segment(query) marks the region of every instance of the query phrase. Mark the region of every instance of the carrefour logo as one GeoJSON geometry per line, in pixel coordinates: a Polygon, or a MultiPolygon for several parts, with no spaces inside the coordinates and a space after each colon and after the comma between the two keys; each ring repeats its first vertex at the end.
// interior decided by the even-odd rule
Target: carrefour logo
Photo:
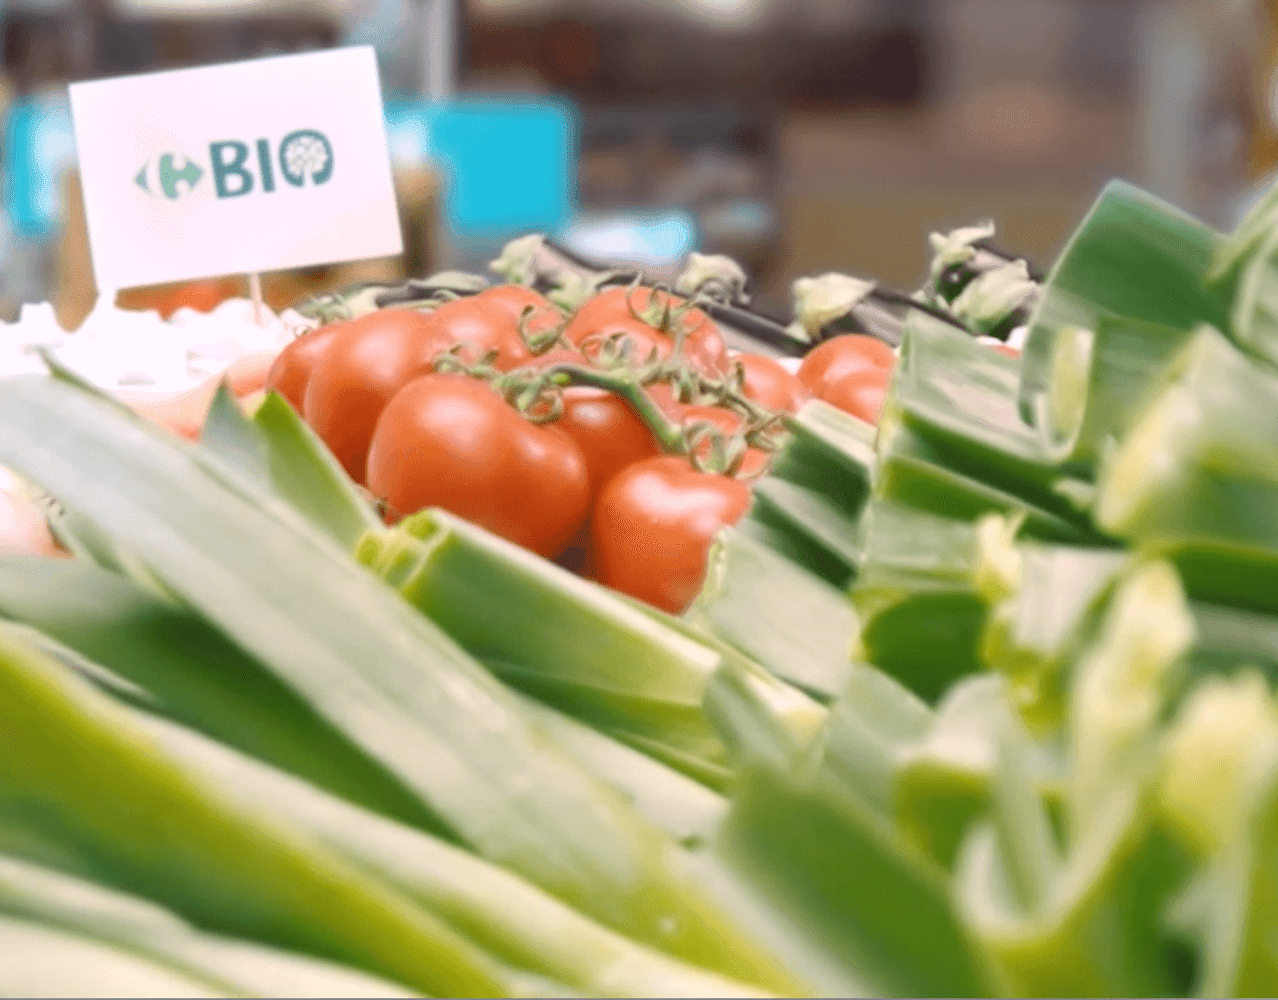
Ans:
{"type": "Polygon", "coordinates": [[[268,138],[259,138],[251,143],[234,139],[209,142],[205,167],[194,157],[183,151],[166,152],[145,163],[134,177],[135,184],[152,197],[175,201],[192,194],[207,176],[218,199],[234,198],[257,192],[269,194],[277,190],[277,176],[292,187],[318,186],[327,183],[333,175],[335,159],[331,142],[323,133],[310,128],[291,131],[273,147],[268,138]]]}

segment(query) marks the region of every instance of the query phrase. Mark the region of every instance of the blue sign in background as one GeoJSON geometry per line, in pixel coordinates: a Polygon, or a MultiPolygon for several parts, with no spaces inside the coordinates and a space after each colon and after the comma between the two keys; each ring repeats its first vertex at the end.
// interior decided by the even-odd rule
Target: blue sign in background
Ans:
{"type": "Polygon", "coordinates": [[[52,236],[60,225],[61,193],[58,185],[62,171],[74,163],[76,154],[69,105],[65,100],[54,97],[15,102],[6,114],[2,132],[3,149],[0,158],[4,171],[3,204],[11,226],[16,233],[31,239],[44,239],[52,236]]]}

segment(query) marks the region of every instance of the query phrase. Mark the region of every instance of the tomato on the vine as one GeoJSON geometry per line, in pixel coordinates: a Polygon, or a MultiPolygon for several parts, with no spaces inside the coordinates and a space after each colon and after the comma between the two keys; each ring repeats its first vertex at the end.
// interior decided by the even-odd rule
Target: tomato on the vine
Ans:
{"type": "Polygon", "coordinates": [[[742,366],[744,377],[743,390],[746,397],[773,411],[794,413],[811,397],[811,393],[796,375],[786,369],[776,361],[763,355],[743,353],[732,360],[742,366]]]}
{"type": "Polygon", "coordinates": [[[525,333],[531,336],[546,336],[562,325],[566,318],[559,308],[539,293],[529,287],[513,284],[505,284],[492,287],[476,295],[472,300],[505,308],[516,322],[516,332],[521,322],[525,333]]]}
{"type": "Polygon", "coordinates": [[[670,613],[681,614],[693,601],[705,580],[709,550],[719,529],[739,521],[750,505],[750,487],[739,479],[695,471],[684,457],[664,456],[633,464],[616,476],[598,498],[592,523],[592,545],[598,582],[670,613]]]}
{"type": "Polygon", "coordinates": [[[685,309],[686,300],[642,286],[637,288],[614,287],[599,293],[581,305],[565,327],[564,335],[572,343],[580,345],[589,340],[597,340],[619,332],[632,340],[631,357],[637,361],[645,360],[652,347],[656,346],[660,357],[667,357],[673,351],[676,331],[682,331],[684,353],[693,364],[708,374],[720,375],[727,371],[728,358],[726,345],[717,327],[702,310],[695,308],[685,309]]]}
{"type": "Polygon", "coordinates": [[[581,351],[574,347],[554,347],[533,358],[528,365],[534,368],[543,370],[557,364],[570,364],[584,366],[589,366],[589,360],[581,351]]]}
{"type": "Polygon", "coordinates": [[[813,395],[820,396],[827,387],[854,373],[869,369],[891,369],[895,363],[895,357],[890,347],[877,338],[859,334],[844,334],[821,343],[805,356],[796,377],[813,395]]]}
{"type": "MultiPolygon", "coordinates": [[[[743,416],[737,412],[721,406],[685,403],[678,400],[676,392],[669,383],[659,382],[647,387],[648,394],[667,417],[682,426],[698,422],[708,422],[717,427],[724,436],[730,437],[739,432],[745,422],[743,416]]],[[[770,456],[765,450],[750,447],[736,475],[751,480],[766,470],[770,462],[770,456]]],[[[711,448],[709,440],[704,440],[696,449],[698,456],[704,459],[708,456],[711,448]]]]}
{"type": "Polygon", "coordinates": [[[891,348],[876,338],[858,334],[847,334],[832,338],[813,349],[804,359],[798,373],[798,378],[813,395],[831,405],[871,423],[877,423],[891,379],[895,358],[891,348]]]}
{"type": "Polygon", "coordinates": [[[612,286],[598,292],[579,305],[571,318],[569,329],[574,332],[582,328],[593,328],[617,318],[637,319],[650,325],[658,324],[666,313],[686,305],[686,300],[679,296],[645,286],[632,287],[628,286],[612,286]]]}
{"type": "Polygon", "coordinates": [[[562,391],[563,412],[553,425],[570,437],[581,451],[589,474],[591,499],[597,497],[615,475],[631,464],[661,454],[661,448],[651,431],[624,398],[606,390],[584,387],[569,387],[562,391]]]}
{"type": "MultiPolygon", "coordinates": [[[[703,405],[681,405],[677,419],[686,426],[702,422],[713,424],[725,438],[730,438],[738,433],[745,423],[744,416],[723,407],[703,405]]],[[[749,446],[737,474],[744,479],[752,479],[766,472],[770,459],[769,452],[749,446]]],[[[709,456],[712,447],[709,439],[705,439],[693,449],[698,456],[703,459],[709,456]]]]}
{"type": "Polygon", "coordinates": [[[393,517],[402,517],[426,507],[440,507],[548,558],[558,555],[580,530],[589,512],[590,492],[586,462],[572,438],[554,426],[538,425],[526,420],[481,381],[457,374],[426,374],[403,386],[381,413],[368,455],[368,489],[385,501],[393,517]]]}
{"type": "Polygon", "coordinates": [[[381,411],[408,381],[431,370],[434,357],[452,343],[429,316],[412,310],[386,309],[341,324],[316,361],[303,400],[303,413],[308,423],[356,482],[364,483],[367,453],[381,411]]]}
{"type": "Polygon", "coordinates": [[[470,345],[471,350],[462,350],[462,358],[469,363],[474,363],[487,352],[495,349],[498,353],[492,365],[499,370],[506,371],[529,363],[533,356],[520,333],[519,313],[507,303],[495,298],[485,299],[483,293],[446,302],[426,315],[435,333],[452,344],[463,343],[470,345]]]}
{"type": "Polygon", "coordinates": [[[638,320],[619,317],[603,323],[591,334],[574,344],[592,361],[598,361],[605,343],[610,343],[610,349],[615,352],[625,351],[628,360],[633,366],[647,363],[653,355],[659,360],[667,360],[674,351],[674,342],[658,330],[638,320]]]}
{"type": "Polygon", "coordinates": [[[818,398],[871,424],[877,424],[887,395],[892,375],[891,370],[868,368],[859,371],[855,371],[824,387],[818,398]]]}
{"type": "Polygon", "coordinates": [[[279,352],[268,373],[266,385],[286,399],[298,413],[303,413],[305,396],[314,368],[333,340],[345,328],[345,324],[335,323],[306,332],[294,339],[279,352]]]}

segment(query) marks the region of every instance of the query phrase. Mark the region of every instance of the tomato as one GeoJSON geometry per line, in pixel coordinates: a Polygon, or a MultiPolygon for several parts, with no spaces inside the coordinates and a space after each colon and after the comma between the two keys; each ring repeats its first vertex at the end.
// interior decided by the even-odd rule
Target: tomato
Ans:
{"type": "Polygon", "coordinates": [[[400,517],[427,507],[442,508],[551,559],[563,551],[585,522],[589,510],[590,492],[586,462],[572,439],[553,426],[537,425],[523,418],[482,382],[463,375],[427,373],[400,389],[380,415],[368,455],[368,489],[400,517]]]}
{"type": "Polygon", "coordinates": [[[826,402],[869,423],[877,424],[888,390],[892,374],[888,369],[868,368],[852,372],[841,379],[825,386],[819,397],[826,402]]]}
{"type": "Polygon", "coordinates": [[[646,364],[655,350],[657,359],[666,360],[674,351],[674,342],[658,330],[638,320],[620,317],[607,321],[596,328],[595,333],[579,341],[574,341],[590,359],[597,359],[604,341],[612,340],[612,350],[621,350],[623,344],[628,342],[628,359],[634,365],[646,364]]]}
{"type": "MultiPolygon", "coordinates": [[[[744,423],[744,419],[740,414],[721,407],[700,405],[687,405],[679,404],[681,408],[677,418],[686,425],[698,422],[708,422],[718,427],[725,437],[730,437],[738,432],[744,423]]],[[[761,449],[750,447],[747,451],[737,475],[751,480],[766,471],[770,461],[769,453],[761,449]]],[[[701,442],[695,450],[697,455],[703,459],[709,455],[712,447],[708,439],[701,442]]]]}
{"type": "Polygon", "coordinates": [[[595,498],[617,473],[635,462],[661,454],[661,448],[648,427],[623,398],[606,390],[584,387],[571,387],[563,390],[564,413],[553,423],[575,442],[584,457],[590,481],[591,500],[595,498]]]}
{"type": "Polygon", "coordinates": [[[475,296],[476,300],[506,308],[518,324],[527,308],[531,306],[534,310],[524,322],[526,332],[531,335],[546,335],[564,323],[565,318],[561,310],[539,293],[524,286],[512,284],[504,284],[487,289],[475,296]]]}
{"type": "Polygon", "coordinates": [[[750,489],[744,482],[728,477],[695,471],[684,457],[666,456],[635,463],[616,476],[599,497],[592,522],[592,546],[600,583],[673,614],[683,613],[697,595],[705,578],[709,550],[716,534],[724,526],[738,522],[750,505],[750,489]]]}
{"type": "Polygon", "coordinates": [[[772,359],[761,355],[744,353],[731,360],[741,364],[744,372],[744,393],[747,398],[771,410],[795,413],[812,395],[799,378],[772,359]]]}
{"type": "Polygon", "coordinates": [[[680,402],[676,399],[675,391],[669,382],[659,382],[645,387],[648,394],[662,411],[671,419],[680,420],[683,412],[687,404],[680,402]]]}
{"type": "Polygon", "coordinates": [[[562,319],[562,314],[556,306],[538,292],[526,286],[515,284],[503,284],[488,288],[474,296],[474,300],[501,305],[507,308],[511,315],[518,317],[531,305],[538,313],[547,313],[558,316],[562,319]]]}
{"type": "Polygon", "coordinates": [[[445,332],[426,315],[412,310],[385,309],[339,325],[339,329],[316,362],[305,393],[303,411],[306,420],[356,482],[364,482],[367,452],[380,414],[399,389],[416,376],[431,371],[433,357],[452,343],[445,332]]]}
{"type": "Polygon", "coordinates": [[[493,365],[499,370],[506,371],[534,362],[534,356],[524,340],[524,333],[531,336],[544,335],[554,331],[563,321],[562,314],[547,300],[534,291],[520,286],[502,285],[475,295],[454,300],[435,309],[429,316],[439,333],[454,342],[466,342],[477,350],[463,352],[463,358],[472,363],[489,350],[499,351],[493,365]],[[521,314],[528,305],[537,310],[524,321],[521,314]]]}
{"type": "Polygon", "coordinates": [[[278,354],[267,376],[266,386],[282,395],[299,413],[303,412],[306,390],[316,364],[336,336],[345,328],[345,324],[335,323],[306,332],[293,340],[278,354]]]}
{"type": "Polygon", "coordinates": [[[575,348],[556,347],[540,355],[535,356],[528,364],[537,369],[544,369],[556,364],[571,364],[589,367],[589,361],[583,353],[575,348]]]}
{"type": "Polygon", "coordinates": [[[583,338],[588,335],[590,330],[614,319],[638,319],[650,325],[660,322],[667,306],[672,309],[685,305],[686,299],[647,287],[613,286],[598,292],[580,305],[573,315],[570,324],[570,329],[584,329],[583,338]]]}
{"type": "MultiPolygon", "coordinates": [[[[648,386],[647,391],[659,408],[671,419],[680,424],[703,421],[712,423],[728,436],[737,433],[742,426],[744,418],[736,412],[719,406],[681,403],[677,401],[674,390],[669,383],[662,382],[648,386]]],[[[770,455],[762,449],[749,448],[738,475],[749,480],[765,471],[770,462],[770,455]]],[[[706,457],[711,447],[709,441],[704,441],[698,449],[698,456],[706,457]]]]}
{"type": "MultiPolygon", "coordinates": [[[[674,337],[653,324],[662,322],[664,308],[668,303],[672,309],[686,303],[682,298],[643,287],[635,289],[615,287],[599,293],[581,305],[565,327],[565,335],[571,343],[580,344],[588,339],[620,331],[636,339],[631,355],[638,360],[645,359],[651,346],[656,343],[663,358],[673,350],[674,337]]],[[[678,318],[684,337],[684,352],[695,365],[709,374],[722,374],[727,370],[728,360],[727,349],[719,330],[703,311],[693,308],[678,318]]]]}
{"type": "Polygon", "coordinates": [[[821,398],[825,389],[849,375],[867,369],[891,369],[895,363],[895,356],[888,346],[876,338],[858,334],[848,334],[835,337],[819,345],[806,355],[797,374],[798,380],[813,394],[821,398]]]}

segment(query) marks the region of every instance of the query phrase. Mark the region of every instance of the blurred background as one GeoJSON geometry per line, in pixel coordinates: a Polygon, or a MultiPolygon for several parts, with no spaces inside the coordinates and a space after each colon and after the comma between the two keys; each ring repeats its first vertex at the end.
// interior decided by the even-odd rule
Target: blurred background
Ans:
{"type": "MultiPolygon", "coordinates": [[[[342,45],[372,44],[378,53],[405,237],[402,257],[264,277],[266,297],[277,308],[318,287],[482,265],[506,239],[535,228],[594,258],[642,263],[656,273],[672,272],[690,249],[731,254],[745,266],[763,308],[784,313],[794,278],[835,269],[911,291],[926,272],[928,232],[993,218],[1001,246],[1046,266],[1108,178],[1127,177],[1220,227],[1229,228],[1278,166],[1278,3],[1251,0],[262,0],[24,0],[0,4],[0,318],[12,319],[23,302],[53,301],[63,325],[74,329],[94,302],[66,96],[68,82],[342,45]]],[[[128,290],[120,304],[168,309],[244,293],[240,278],[194,286],[128,290]]]]}

